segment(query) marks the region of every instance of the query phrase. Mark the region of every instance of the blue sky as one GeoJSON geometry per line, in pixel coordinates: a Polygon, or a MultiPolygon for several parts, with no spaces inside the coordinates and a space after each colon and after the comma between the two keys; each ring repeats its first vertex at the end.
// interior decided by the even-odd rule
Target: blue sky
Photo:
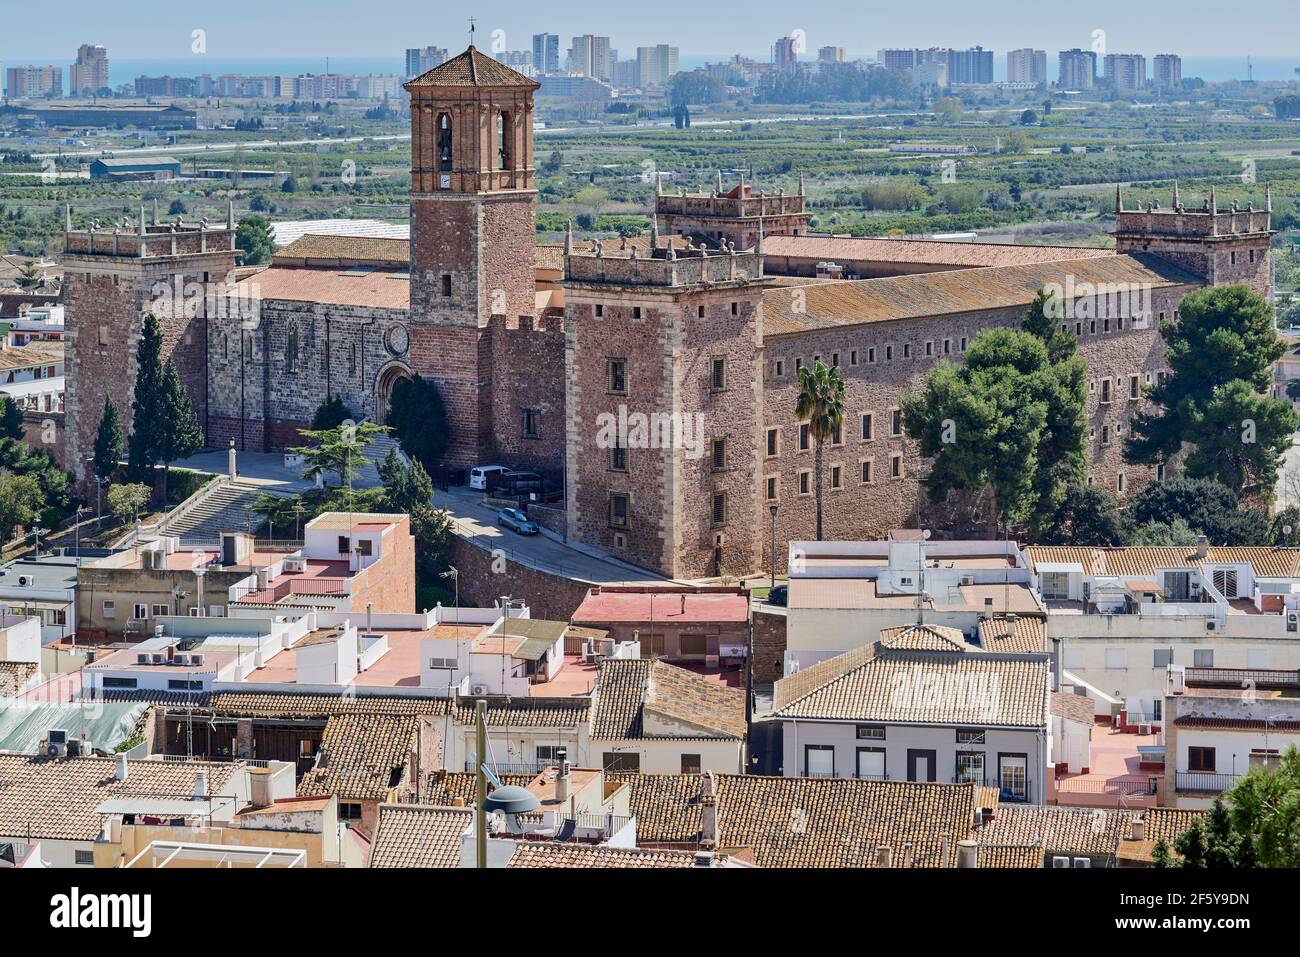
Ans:
{"type": "MultiPolygon", "coordinates": [[[[667,41],[680,47],[684,57],[739,52],[765,56],[774,38],[802,28],[810,51],[822,45],[843,45],[853,54],[869,54],[883,46],[984,45],[1000,53],[1023,45],[1054,51],[1073,46],[1089,47],[1093,29],[1106,30],[1108,49],[1117,52],[1176,52],[1188,56],[1295,56],[1300,63],[1300,14],[1295,0],[1261,0],[1235,5],[1216,0],[1095,0],[1068,3],[1061,0],[807,0],[799,4],[769,0],[703,4],[697,0],[615,0],[605,3],[540,3],[535,0],[500,0],[472,4],[483,47],[494,29],[504,30],[507,49],[524,49],[532,32],[559,33],[563,49],[576,34],[610,35],[617,49],[667,41]]],[[[201,5],[158,0],[60,0],[56,3],[27,0],[0,0],[0,62],[68,62],[81,42],[105,43],[112,57],[169,59],[190,55],[192,30],[205,29],[208,54],[222,57],[391,56],[412,45],[464,46],[467,26],[461,17],[447,17],[448,3],[435,0],[209,0],[201,5]]]]}

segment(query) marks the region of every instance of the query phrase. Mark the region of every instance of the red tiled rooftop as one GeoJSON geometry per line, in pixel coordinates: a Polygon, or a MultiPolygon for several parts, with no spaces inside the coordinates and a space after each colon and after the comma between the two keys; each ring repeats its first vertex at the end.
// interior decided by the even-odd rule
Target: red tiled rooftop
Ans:
{"type": "Polygon", "coordinates": [[[267,300],[279,300],[405,310],[409,308],[409,275],[404,272],[376,270],[366,272],[331,269],[291,267],[275,265],[237,284],[236,295],[267,300]]]}
{"type": "Polygon", "coordinates": [[[574,623],[633,622],[653,621],[662,622],[744,622],[748,620],[750,605],[748,595],[743,593],[644,591],[627,592],[603,589],[596,593],[590,592],[572,616],[574,623]]]}

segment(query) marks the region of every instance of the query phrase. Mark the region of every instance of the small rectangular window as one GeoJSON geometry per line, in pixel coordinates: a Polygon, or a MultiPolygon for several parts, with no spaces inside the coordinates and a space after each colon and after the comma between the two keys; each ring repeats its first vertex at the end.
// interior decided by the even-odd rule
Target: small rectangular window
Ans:
{"type": "Polygon", "coordinates": [[[610,497],[610,524],[615,527],[626,528],[628,524],[628,495],[614,492],[610,497]]]}
{"type": "Polygon", "coordinates": [[[452,278],[450,274],[443,274],[441,277],[441,295],[444,297],[452,297],[452,278]]]}
{"type": "Polygon", "coordinates": [[[712,506],[712,520],[715,525],[725,523],[727,519],[727,497],[726,492],[718,492],[713,495],[712,506]]]}
{"type": "Polygon", "coordinates": [[[871,413],[862,413],[860,419],[860,439],[869,441],[873,439],[873,417],[871,413]]]}
{"type": "Polygon", "coordinates": [[[803,496],[811,493],[811,472],[802,470],[799,474],[799,493],[803,496]]]}
{"type": "Polygon", "coordinates": [[[774,477],[768,477],[766,480],[766,500],[773,501],[777,498],[777,479],[774,477]]]}
{"type": "Polygon", "coordinates": [[[872,480],[872,464],[870,460],[865,460],[860,463],[860,479],[863,484],[869,484],[872,480]]]}
{"type": "Polygon", "coordinates": [[[713,439],[712,448],[712,463],[714,469],[722,469],[726,467],[726,442],[725,438],[713,439]]]}
{"type": "Polygon", "coordinates": [[[807,451],[810,447],[810,429],[808,423],[802,423],[799,427],[799,451],[807,451]]]}
{"type": "Polygon", "coordinates": [[[620,358],[607,359],[607,391],[616,394],[627,394],[626,359],[620,358]]]}
{"type": "Polygon", "coordinates": [[[711,363],[711,368],[710,385],[712,390],[722,390],[726,388],[726,366],[725,359],[721,358],[714,358],[711,363]]]}
{"type": "Polygon", "coordinates": [[[779,429],[775,428],[768,428],[766,435],[766,455],[769,457],[777,456],[779,452],[779,429]]]}

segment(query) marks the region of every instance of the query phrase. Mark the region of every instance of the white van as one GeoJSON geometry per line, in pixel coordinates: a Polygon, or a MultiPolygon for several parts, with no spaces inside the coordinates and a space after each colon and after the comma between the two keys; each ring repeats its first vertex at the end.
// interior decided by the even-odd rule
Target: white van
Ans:
{"type": "Polygon", "coordinates": [[[485,465],[472,468],[469,474],[469,488],[477,490],[486,490],[489,477],[496,473],[508,471],[507,467],[500,465],[485,465]]]}

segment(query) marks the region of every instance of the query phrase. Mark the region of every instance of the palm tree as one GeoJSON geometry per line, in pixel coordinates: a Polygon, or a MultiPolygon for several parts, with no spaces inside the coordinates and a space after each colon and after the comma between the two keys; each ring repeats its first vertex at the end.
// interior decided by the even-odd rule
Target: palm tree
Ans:
{"type": "Polygon", "coordinates": [[[825,441],[835,436],[842,427],[844,418],[845,387],[839,368],[826,366],[821,360],[816,360],[812,369],[804,366],[799,369],[800,390],[795,410],[798,421],[807,421],[809,432],[815,442],[814,474],[816,510],[816,541],[823,539],[823,446],[825,441]]]}

